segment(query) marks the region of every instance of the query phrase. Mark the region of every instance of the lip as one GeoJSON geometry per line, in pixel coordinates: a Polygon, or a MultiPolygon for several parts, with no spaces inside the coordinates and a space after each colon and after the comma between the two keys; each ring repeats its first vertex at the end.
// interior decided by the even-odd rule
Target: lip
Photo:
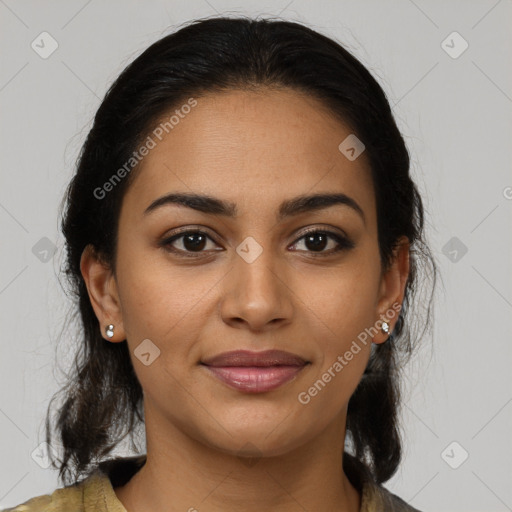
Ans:
{"type": "Polygon", "coordinates": [[[309,363],[299,356],[291,353],[277,350],[270,350],[262,352],[254,352],[243,350],[223,353],[200,362],[211,374],[229,386],[245,393],[257,393],[268,392],[281,386],[295,377],[309,363]]]}
{"type": "Polygon", "coordinates": [[[211,358],[201,361],[204,365],[216,367],[246,367],[250,366],[265,367],[276,366],[280,365],[287,366],[303,366],[308,362],[296,354],[279,350],[271,350],[256,352],[245,350],[236,350],[238,351],[225,352],[211,358]]]}

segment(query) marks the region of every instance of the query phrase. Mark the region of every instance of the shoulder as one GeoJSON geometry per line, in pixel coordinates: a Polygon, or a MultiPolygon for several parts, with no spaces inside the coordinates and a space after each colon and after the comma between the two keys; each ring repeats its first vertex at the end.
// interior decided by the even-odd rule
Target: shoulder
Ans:
{"type": "Polygon", "coordinates": [[[96,473],[79,482],[57,489],[52,493],[33,497],[26,501],[14,507],[0,510],[2,512],[86,512],[90,510],[86,505],[89,496],[99,493],[101,486],[101,477],[96,473]]]}
{"type": "Polygon", "coordinates": [[[117,498],[113,487],[122,486],[142,467],[146,459],[145,454],[125,457],[117,457],[100,462],[96,468],[85,478],[78,482],[56,489],[53,493],[34,497],[12,508],[0,510],[0,512],[127,512],[117,498]]]}
{"type": "Polygon", "coordinates": [[[394,494],[381,484],[376,482],[373,477],[367,466],[352,455],[345,453],[343,460],[343,467],[349,479],[354,486],[361,494],[361,503],[360,512],[422,512],[410,505],[400,497],[394,494]]]}
{"type": "Polygon", "coordinates": [[[372,482],[365,482],[363,486],[363,496],[362,498],[364,506],[361,508],[361,512],[422,512],[413,507],[401,498],[391,492],[383,486],[372,482]]]}

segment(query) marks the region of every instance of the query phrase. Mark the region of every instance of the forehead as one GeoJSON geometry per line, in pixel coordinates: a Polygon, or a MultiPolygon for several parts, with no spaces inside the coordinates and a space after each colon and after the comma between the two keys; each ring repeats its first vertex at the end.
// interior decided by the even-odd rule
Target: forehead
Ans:
{"type": "Polygon", "coordinates": [[[286,198],[313,192],[343,192],[353,197],[365,210],[372,210],[374,206],[372,181],[365,154],[350,162],[337,147],[352,133],[349,126],[336,119],[319,100],[305,94],[288,89],[263,89],[256,91],[233,90],[196,97],[197,104],[189,109],[184,109],[167,124],[167,130],[161,129],[180,106],[165,114],[149,134],[155,145],[140,163],[134,180],[122,202],[130,205],[129,211],[141,213],[157,197],[173,191],[199,192],[238,203],[242,211],[257,207],[259,211],[272,208],[286,198]]]}

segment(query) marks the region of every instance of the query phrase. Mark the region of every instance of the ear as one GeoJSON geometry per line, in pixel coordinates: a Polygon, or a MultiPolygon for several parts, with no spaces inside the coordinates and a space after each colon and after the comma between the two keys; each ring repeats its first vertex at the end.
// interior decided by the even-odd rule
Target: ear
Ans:
{"type": "Polygon", "coordinates": [[[389,269],[382,274],[377,309],[376,323],[379,329],[378,334],[374,337],[373,342],[378,344],[384,342],[389,338],[389,334],[384,333],[380,328],[382,323],[377,320],[387,321],[390,328],[389,333],[392,332],[396,324],[403,301],[407,279],[409,274],[409,253],[410,243],[406,236],[399,238],[398,245],[393,252],[393,260],[389,269]]]}
{"type": "Polygon", "coordinates": [[[116,342],[124,341],[126,337],[123,324],[120,303],[115,278],[109,266],[100,257],[95,250],[93,246],[89,244],[81,254],[80,269],[87,288],[90,301],[99,323],[99,328],[102,335],[107,341],[116,342]],[[106,336],[105,329],[110,324],[114,325],[114,336],[110,338],[106,336]]]}

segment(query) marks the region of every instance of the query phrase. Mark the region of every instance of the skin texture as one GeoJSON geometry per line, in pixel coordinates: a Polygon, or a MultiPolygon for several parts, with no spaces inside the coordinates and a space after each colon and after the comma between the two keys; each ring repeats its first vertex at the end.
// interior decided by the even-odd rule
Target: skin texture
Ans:
{"type": "MultiPolygon", "coordinates": [[[[299,392],[307,391],[350,346],[360,333],[384,317],[393,304],[402,303],[409,266],[409,246],[404,239],[388,272],[382,272],[378,249],[376,207],[370,171],[364,154],[350,162],[337,147],[352,131],[331,116],[319,101],[290,89],[262,89],[258,91],[231,91],[197,97],[198,103],[146,157],[124,199],[120,215],[116,276],[87,247],[82,256],[81,267],[105,342],[127,342],[138,379],[143,387],[147,445],[147,464],[124,486],[114,490],[128,512],[191,510],[225,511],[298,510],[359,511],[362,498],[342,471],[347,404],[362,375],[370,354],[371,342],[382,343],[389,337],[380,330],[306,406],[297,399],[299,392]],[[249,394],[234,390],[211,375],[199,362],[204,358],[235,349],[258,351],[276,348],[297,354],[310,362],[291,382],[266,393],[249,394]],[[196,192],[235,202],[240,214],[235,218],[203,213],[183,206],[166,205],[145,216],[144,209],[157,198],[171,192],[196,192]],[[338,205],[276,221],[280,202],[303,194],[345,192],[364,210],[365,221],[350,207],[338,205]],[[199,227],[209,234],[197,258],[180,257],[157,245],[181,227],[199,227]],[[303,238],[305,228],[323,228],[348,237],[356,246],[324,257],[315,254],[328,253],[339,244],[332,238],[317,250],[303,238]],[[134,356],[134,349],[147,338],[160,349],[160,356],[147,366],[134,356]],[[250,235],[264,250],[252,264],[240,257],[235,249],[250,235]],[[112,340],[103,333],[107,324],[116,326],[112,340]],[[252,446],[254,460],[238,456],[252,446]]],[[[171,246],[191,253],[194,246],[179,238],[171,246]]],[[[389,321],[392,331],[398,315],[389,321]]]]}

